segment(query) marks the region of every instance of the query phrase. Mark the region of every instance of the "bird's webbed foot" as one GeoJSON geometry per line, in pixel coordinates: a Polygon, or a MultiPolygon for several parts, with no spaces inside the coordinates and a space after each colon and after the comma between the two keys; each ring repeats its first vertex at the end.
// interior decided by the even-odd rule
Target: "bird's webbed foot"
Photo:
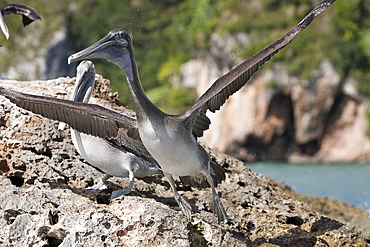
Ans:
{"type": "Polygon", "coordinates": [[[104,182],[103,184],[101,180],[100,182],[90,187],[83,189],[89,191],[96,193],[102,192],[103,191],[107,189],[108,188],[106,184],[104,182]]]}
{"type": "Polygon", "coordinates": [[[228,220],[228,217],[225,209],[220,198],[217,193],[215,189],[215,188],[212,177],[211,176],[207,176],[207,180],[210,185],[211,185],[212,195],[212,199],[210,205],[211,211],[215,214],[217,215],[219,225],[222,221],[228,220]]]}
{"type": "Polygon", "coordinates": [[[98,193],[103,191],[107,189],[107,186],[105,184],[100,186],[101,185],[96,184],[96,185],[86,188],[84,190],[93,192],[94,193],[98,193]]]}
{"type": "Polygon", "coordinates": [[[228,219],[228,217],[225,209],[220,198],[217,194],[213,194],[212,199],[210,205],[211,211],[216,214],[218,219],[218,223],[220,223],[228,219]]]}
{"type": "Polygon", "coordinates": [[[174,197],[178,205],[183,213],[186,217],[191,218],[191,211],[192,209],[188,201],[186,200],[176,191],[176,194],[175,192],[174,197]]]}
{"type": "Polygon", "coordinates": [[[183,213],[186,217],[191,218],[191,212],[192,210],[190,205],[189,202],[184,199],[178,192],[173,178],[172,175],[166,175],[166,176],[168,179],[172,189],[174,193],[174,197],[178,205],[183,213]]]}
{"type": "Polygon", "coordinates": [[[107,189],[108,188],[106,184],[106,180],[110,178],[111,176],[107,174],[98,182],[98,183],[90,187],[83,189],[89,191],[96,193],[102,192],[103,191],[107,189]]]}
{"type": "Polygon", "coordinates": [[[121,190],[113,191],[111,196],[110,199],[111,200],[118,200],[122,199],[125,195],[127,195],[131,193],[131,189],[127,189],[125,190],[121,190]]]}
{"type": "Polygon", "coordinates": [[[134,174],[130,169],[129,174],[129,184],[127,189],[125,190],[121,190],[113,191],[111,196],[110,200],[117,200],[121,199],[126,195],[130,194],[131,193],[134,182],[134,174]]]}

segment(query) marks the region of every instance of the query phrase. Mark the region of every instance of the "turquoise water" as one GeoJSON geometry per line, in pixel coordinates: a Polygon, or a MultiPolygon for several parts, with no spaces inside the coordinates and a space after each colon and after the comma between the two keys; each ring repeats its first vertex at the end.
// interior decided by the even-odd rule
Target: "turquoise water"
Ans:
{"type": "Polygon", "coordinates": [[[261,163],[247,164],[254,172],[268,176],[278,182],[283,182],[295,191],[304,195],[319,197],[327,196],[329,198],[349,203],[351,205],[365,209],[370,213],[370,164],[338,164],[334,165],[320,164],[298,164],[284,163],[262,162],[261,163]]]}

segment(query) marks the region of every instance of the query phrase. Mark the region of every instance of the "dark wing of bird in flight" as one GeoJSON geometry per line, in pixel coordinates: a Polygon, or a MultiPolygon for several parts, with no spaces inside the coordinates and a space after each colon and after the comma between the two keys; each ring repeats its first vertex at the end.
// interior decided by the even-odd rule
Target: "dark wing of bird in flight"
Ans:
{"type": "Polygon", "coordinates": [[[24,26],[28,25],[34,21],[39,20],[41,20],[41,18],[37,11],[31,7],[26,5],[16,4],[6,4],[0,7],[1,13],[4,16],[12,14],[15,14],[22,15],[22,21],[24,26]]]}
{"type": "Polygon", "coordinates": [[[3,17],[7,15],[14,14],[22,15],[22,21],[24,26],[26,26],[36,20],[41,20],[41,19],[40,15],[36,12],[36,10],[31,7],[25,5],[17,4],[5,4],[0,7],[0,28],[8,40],[9,36],[9,31],[5,21],[3,17]]]}

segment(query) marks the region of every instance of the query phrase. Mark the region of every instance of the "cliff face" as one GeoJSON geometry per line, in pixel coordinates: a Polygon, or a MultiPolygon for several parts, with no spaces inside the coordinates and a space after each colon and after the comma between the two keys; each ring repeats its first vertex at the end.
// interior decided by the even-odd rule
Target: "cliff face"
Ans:
{"type": "MultiPolygon", "coordinates": [[[[332,217],[343,217],[339,220],[347,220],[351,225],[326,217],[312,210],[309,205],[300,201],[306,197],[296,194],[265,177],[254,173],[240,161],[209,149],[212,158],[226,169],[228,178],[217,188],[231,221],[227,224],[217,225],[215,216],[209,211],[210,189],[200,190],[179,185],[180,192],[188,198],[193,209],[193,219],[189,220],[181,214],[172,195],[170,187],[166,179],[150,178],[136,181],[132,193],[121,200],[110,202],[109,198],[112,191],[127,187],[127,179],[119,178],[110,178],[109,189],[95,194],[82,189],[97,183],[103,174],[90,166],[77,154],[72,144],[68,130],[61,139],[56,136],[56,122],[38,116],[18,108],[4,98],[0,96],[0,195],[0,245],[9,246],[145,246],[285,246],[366,246],[367,242],[361,233],[352,226],[356,225],[369,237],[370,223],[368,213],[344,204],[336,216],[325,200],[316,201],[318,210],[332,213],[332,217]]],[[[55,97],[66,98],[72,87],[73,79],[60,78],[55,80],[22,82],[6,80],[0,80],[0,85],[12,89],[24,92],[55,97]]],[[[98,76],[95,98],[91,101],[133,116],[132,112],[119,105],[115,94],[110,91],[109,82],[98,76]]],[[[307,203],[315,202],[315,198],[306,198],[307,203]]]]}
{"type": "MultiPolygon", "coordinates": [[[[256,74],[248,84],[229,99],[217,114],[208,114],[212,122],[210,130],[205,133],[205,139],[209,146],[220,151],[247,161],[270,160],[287,160],[293,162],[358,162],[370,160],[370,140],[366,133],[368,124],[366,113],[368,101],[358,96],[353,81],[340,77],[328,60],[324,60],[316,71],[312,72],[309,80],[301,80],[297,77],[289,74],[283,65],[276,63],[256,74]]],[[[174,80],[177,84],[195,86],[199,95],[203,93],[218,77],[227,72],[241,61],[233,54],[233,48],[237,45],[248,45],[247,36],[241,34],[234,37],[225,37],[217,35],[212,35],[210,52],[200,54],[198,59],[192,60],[183,65],[179,77],[174,80]]]]}

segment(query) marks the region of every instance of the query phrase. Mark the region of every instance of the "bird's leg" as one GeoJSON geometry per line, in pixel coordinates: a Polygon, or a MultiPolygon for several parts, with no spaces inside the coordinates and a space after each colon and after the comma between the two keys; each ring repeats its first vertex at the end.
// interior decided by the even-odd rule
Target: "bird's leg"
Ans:
{"type": "Polygon", "coordinates": [[[211,186],[212,194],[212,199],[210,205],[212,212],[216,214],[218,218],[218,223],[220,223],[223,221],[228,219],[228,217],[221,200],[216,191],[215,188],[212,177],[209,175],[206,176],[208,182],[211,186]]]}
{"type": "Polygon", "coordinates": [[[189,203],[179,194],[176,188],[175,182],[172,176],[173,175],[165,175],[169,181],[169,182],[174,193],[174,197],[180,208],[186,217],[191,218],[191,207],[189,203]]]}
{"type": "Polygon", "coordinates": [[[134,172],[131,170],[129,170],[129,184],[126,190],[121,190],[113,191],[110,199],[113,200],[118,200],[123,198],[124,196],[129,194],[130,193],[131,193],[134,182],[134,172]]]}
{"type": "Polygon", "coordinates": [[[85,190],[91,191],[95,193],[101,192],[102,191],[106,189],[107,189],[106,180],[113,176],[107,174],[103,176],[103,177],[97,184],[87,188],[85,188],[85,190]]]}

